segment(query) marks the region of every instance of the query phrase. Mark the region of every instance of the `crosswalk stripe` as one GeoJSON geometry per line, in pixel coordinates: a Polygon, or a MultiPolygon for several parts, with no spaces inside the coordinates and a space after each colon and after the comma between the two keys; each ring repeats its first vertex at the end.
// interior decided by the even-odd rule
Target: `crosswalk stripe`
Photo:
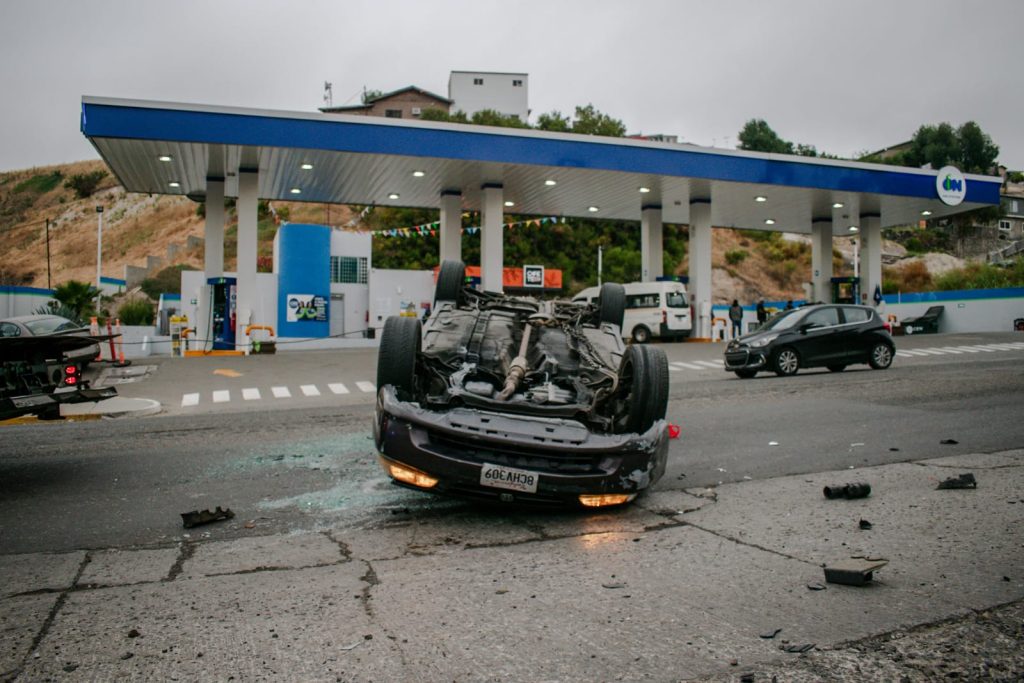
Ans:
{"type": "Polygon", "coordinates": [[[318,388],[314,385],[301,385],[300,388],[302,392],[305,396],[310,397],[319,396],[320,392],[318,388]]]}
{"type": "Polygon", "coordinates": [[[972,346],[970,347],[964,347],[967,348],[973,348],[980,351],[987,352],[995,352],[995,350],[993,349],[988,348],[984,346],[972,346]]]}
{"type": "Polygon", "coordinates": [[[198,405],[200,398],[200,393],[189,393],[182,396],[181,407],[187,407],[194,406],[198,405]]]}
{"type": "Polygon", "coordinates": [[[214,403],[221,403],[230,401],[230,390],[215,390],[212,394],[212,399],[214,403]]]}
{"type": "Polygon", "coordinates": [[[917,349],[918,352],[928,355],[945,355],[945,352],[937,350],[933,348],[927,349],[917,349]]]}
{"type": "Polygon", "coordinates": [[[370,382],[366,381],[357,381],[356,385],[359,390],[363,392],[370,393],[376,392],[376,388],[374,384],[370,382]]]}
{"type": "Polygon", "coordinates": [[[997,350],[1016,350],[1016,348],[1010,345],[1006,344],[989,344],[988,346],[997,350]]]}
{"type": "Polygon", "coordinates": [[[690,363],[678,361],[670,363],[671,366],[680,366],[683,368],[694,370],[702,370],[703,367],[690,363]]]}
{"type": "Polygon", "coordinates": [[[275,398],[290,398],[291,394],[288,388],[283,386],[277,386],[271,388],[272,393],[275,398]]]}
{"type": "Polygon", "coordinates": [[[918,354],[913,354],[903,350],[898,350],[895,355],[898,357],[916,357],[917,355],[918,354]]]}
{"type": "Polygon", "coordinates": [[[967,353],[978,353],[979,351],[975,349],[968,347],[960,346],[962,347],[945,347],[947,348],[956,349],[960,352],[967,353]]]}
{"type": "Polygon", "coordinates": [[[694,363],[715,369],[720,369],[723,365],[723,361],[708,361],[698,360],[694,363]]]}
{"type": "Polygon", "coordinates": [[[258,388],[242,388],[242,396],[244,400],[261,400],[261,394],[258,388]]]}
{"type": "Polygon", "coordinates": [[[906,355],[915,356],[924,356],[931,355],[917,350],[901,350],[897,353],[902,353],[906,355]]]}
{"type": "Polygon", "coordinates": [[[959,349],[956,347],[938,347],[936,350],[947,352],[947,353],[958,354],[964,353],[964,351],[959,349]]]}
{"type": "Polygon", "coordinates": [[[334,394],[341,395],[350,393],[348,388],[342,383],[329,383],[328,386],[329,388],[334,394]]]}

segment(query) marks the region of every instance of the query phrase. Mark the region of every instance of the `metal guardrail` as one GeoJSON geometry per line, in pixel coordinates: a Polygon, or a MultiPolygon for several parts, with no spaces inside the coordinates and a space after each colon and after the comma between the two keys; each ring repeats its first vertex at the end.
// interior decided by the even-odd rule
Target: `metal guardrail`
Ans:
{"type": "Polygon", "coordinates": [[[1024,240],[1018,240],[1013,243],[996,251],[989,252],[987,261],[990,263],[1001,263],[1009,259],[1019,253],[1024,252],[1024,240]]]}

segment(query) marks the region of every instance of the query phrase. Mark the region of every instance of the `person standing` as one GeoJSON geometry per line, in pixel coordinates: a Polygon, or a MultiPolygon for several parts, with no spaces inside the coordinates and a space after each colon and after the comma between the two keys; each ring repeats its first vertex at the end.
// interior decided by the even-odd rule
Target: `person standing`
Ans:
{"type": "Polygon", "coordinates": [[[758,302],[756,309],[756,314],[759,327],[764,324],[767,320],[767,313],[763,299],[758,302]]]}
{"type": "Polygon", "coordinates": [[[742,327],[743,310],[736,299],[734,299],[729,309],[729,316],[731,323],[731,334],[732,338],[736,338],[741,335],[742,327]]]}
{"type": "Polygon", "coordinates": [[[794,305],[792,299],[788,300],[787,299],[787,303],[785,307],[785,310],[792,310],[794,309],[794,305]]]}

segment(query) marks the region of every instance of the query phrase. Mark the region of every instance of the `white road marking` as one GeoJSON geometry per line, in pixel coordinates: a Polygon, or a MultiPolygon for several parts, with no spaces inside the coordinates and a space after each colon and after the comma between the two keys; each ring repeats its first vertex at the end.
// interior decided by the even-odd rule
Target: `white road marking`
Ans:
{"type": "Polygon", "coordinates": [[[989,344],[988,347],[993,348],[997,350],[1016,350],[1014,347],[1008,344],[989,344]]]}
{"type": "Polygon", "coordinates": [[[331,391],[335,394],[339,395],[348,394],[350,390],[342,383],[331,383],[327,385],[331,391]]]}
{"type": "Polygon", "coordinates": [[[198,405],[200,398],[200,393],[189,393],[182,396],[181,407],[187,407],[194,406],[198,405]]]}
{"type": "Polygon", "coordinates": [[[917,350],[901,350],[897,352],[907,355],[914,356],[926,356],[932,354],[923,353],[917,350]]]}
{"type": "Polygon", "coordinates": [[[244,400],[261,400],[261,394],[258,388],[242,388],[242,396],[244,400]]]}
{"type": "Polygon", "coordinates": [[[700,370],[705,369],[701,366],[696,365],[691,363],[677,361],[670,364],[672,366],[681,366],[688,369],[695,370],[700,370]]]}
{"type": "Polygon", "coordinates": [[[366,381],[357,381],[356,384],[357,387],[360,391],[368,393],[376,393],[376,388],[374,384],[370,382],[366,381]]]}
{"type": "Polygon", "coordinates": [[[217,390],[212,392],[212,398],[214,403],[221,403],[230,401],[230,390],[217,390]]]}
{"type": "Polygon", "coordinates": [[[271,388],[272,393],[275,398],[290,398],[291,394],[288,388],[283,386],[277,386],[271,388]]]}
{"type": "Polygon", "coordinates": [[[898,357],[914,357],[918,354],[913,354],[909,352],[901,350],[897,350],[895,355],[898,357]]]}
{"type": "Polygon", "coordinates": [[[918,349],[917,351],[924,354],[929,355],[946,355],[946,353],[942,351],[939,351],[933,348],[927,349],[918,349]]]}
{"type": "Polygon", "coordinates": [[[976,353],[980,352],[976,349],[960,346],[962,347],[942,347],[947,348],[952,350],[956,350],[963,353],[976,353]]]}
{"type": "Polygon", "coordinates": [[[310,397],[319,396],[320,392],[318,388],[314,385],[301,385],[300,389],[305,396],[310,397]]]}
{"type": "Polygon", "coordinates": [[[958,354],[964,353],[964,351],[959,349],[955,347],[938,347],[936,350],[947,352],[947,353],[958,354]]]}
{"type": "Polygon", "coordinates": [[[708,361],[698,360],[694,363],[715,369],[720,369],[724,365],[723,361],[708,361]]]}
{"type": "Polygon", "coordinates": [[[984,346],[979,346],[975,345],[977,346],[965,347],[966,348],[973,348],[980,351],[987,352],[995,352],[995,350],[993,349],[988,348],[984,346]]]}

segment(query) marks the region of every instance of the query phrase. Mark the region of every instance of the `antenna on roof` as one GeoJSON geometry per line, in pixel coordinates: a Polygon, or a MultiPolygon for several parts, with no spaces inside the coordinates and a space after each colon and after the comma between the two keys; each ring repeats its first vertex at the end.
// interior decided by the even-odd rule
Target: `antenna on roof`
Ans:
{"type": "Polygon", "coordinates": [[[323,100],[327,109],[333,106],[333,98],[332,83],[325,81],[324,84],[324,89],[323,100]]]}

